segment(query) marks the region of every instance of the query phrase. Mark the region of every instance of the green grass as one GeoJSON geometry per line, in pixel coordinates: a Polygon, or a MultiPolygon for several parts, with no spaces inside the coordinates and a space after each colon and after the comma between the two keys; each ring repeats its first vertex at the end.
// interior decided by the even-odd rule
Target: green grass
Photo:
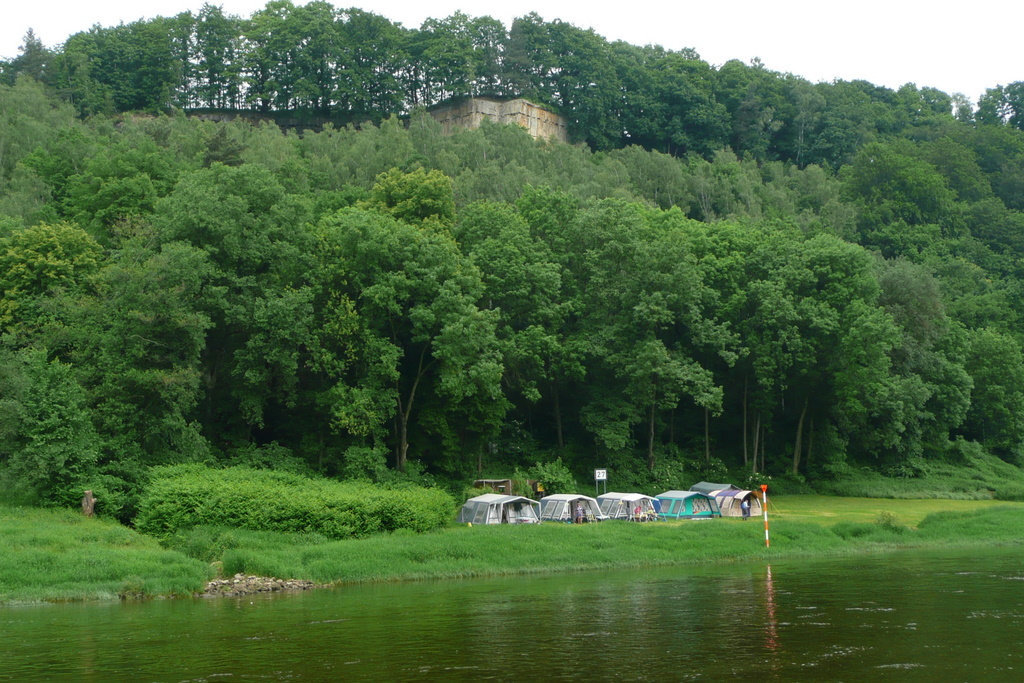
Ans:
{"type": "Polygon", "coordinates": [[[189,594],[202,590],[210,572],[208,565],[177,552],[162,548],[156,541],[112,521],[86,518],[80,514],[65,510],[0,507],[0,604],[74,600],[100,600],[144,596],[189,594]]]}
{"type": "Polygon", "coordinates": [[[834,556],[908,548],[1024,543],[1024,504],[976,500],[902,500],[816,496],[779,496],[769,500],[771,549],[764,547],[764,526],[759,518],[641,524],[618,522],[585,525],[455,526],[420,535],[407,531],[350,540],[332,540],[320,535],[204,527],[176,533],[162,549],[156,541],[112,522],[84,518],[74,512],[0,507],[0,603],[189,594],[199,590],[217,563],[225,575],[241,572],[330,583],[341,583],[472,577],[725,562],[747,560],[834,556]]]}
{"type": "Polygon", "coordinates": [[[925,517],[934,513],[949,511],[959,514],[998,507],[1014,506],[1024,515],[1024,503],[1007,502],[990,500],[912,499],[894,499],[805,495],[772,497],[769,491],[769,521],[800,521],[829,525],[839,522],[876,522],[882,513],[892,514],[898,523],[907,526],[916,527],[925,517]]]}
{"type": "Polygon", "coordinates": [[[986,542],[979,530],[998,527],[1002,539],[1024,538],[1024,504],[974,501],[847,499],[818,496],[788,496],[771,501],[769,513],[772,548],[764,547],[764,526],[760,518],[644,524],[613,522],[589,525],[545,524],[537,526],[455,526],[425,535],[397,534],[336,542],[324,538],[206,528],[181,533],[174,539],[174,547],[195,555],[197,549],[215,549],[196,555],[208,560],[220,552],[225,574],[239,572],[300,578],[325,583],[469,577],[720,562],[786,556],[828,556],[887,549],[986,542]]]}

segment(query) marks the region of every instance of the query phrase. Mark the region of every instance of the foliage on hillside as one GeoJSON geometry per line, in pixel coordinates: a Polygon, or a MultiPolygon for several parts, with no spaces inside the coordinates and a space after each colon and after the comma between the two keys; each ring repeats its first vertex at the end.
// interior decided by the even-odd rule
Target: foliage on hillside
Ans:
{"type": "MultiPolygon", "coordinates": [[[[967,467],[985,453],[1019,467],[1024,449],[1021,265],[1024,261],[1024,138],[1010,85],[985,95],[976,114],[951,113],[951,97],[910,87],[894,92],[861,83],[812,84],[733,61],[713,70],[694,55],[621,45],[532,14],[512,25],[503,59],[519,81],[476,63],[457,85],[438,71],[427,85],[393,84],[404,66],[437,60],[435,38],[463,30],[464,16],[408,32],[374,16],[348,9],[332,15],[353,40],[373,34],[384,55],[406,55],[380,83],[360,82],[358,91],[376,100],[342,106],[336,81],[329,97],[315,94],[309,79],[272,80],[289,92],[261,92],[254,53],[236,53],[238,69],[214,70],[209,53],[189,53],[190,75],[134,64],[87,74],[88,57],[136,40],[157,55],[179,36],[158,20],[77,34],[58,52],[27,53],[3,65],[0,118],[0,480],[17,500],[65,503],[91,487],[104,513],[131,519],[152,466],[186,463],[244,464],[344,478],[446,484],[456,491],[480,476],[507,476],[560,461],[580,483],[604,467],[616,487],[673,489],[703,479],[772,476],[779,487],[841,479],[863,467],[888,477],[926,477],[944,463],[967,467]],[[516,91],[559,106],[590,146],[533,141],[521,128],[488,124],[447,137],[418,104],[457,94],[486,94],[485,83],[519,83],[516,91]],[[295,134],[271,125],[198,120],[170,106],[315,108],[324,105],[377,121],[295,134]],[[601,84],[637,80],[623,91],[652,105],[621,107],[574,87],[573,74],[601,84]],[[648,68],[617,70],[600,61],[610,55],[648,68]],[[425,51],[414,59],[397,48],[411,35],[425,51]]],[[[249,20],[221,27],[255,51],[257,32],[274,28],[330,7],[275,2],[249,20]]],[[[187,43],[220,21],[210,7],[198,18],[180,17],[187,43]]]]}

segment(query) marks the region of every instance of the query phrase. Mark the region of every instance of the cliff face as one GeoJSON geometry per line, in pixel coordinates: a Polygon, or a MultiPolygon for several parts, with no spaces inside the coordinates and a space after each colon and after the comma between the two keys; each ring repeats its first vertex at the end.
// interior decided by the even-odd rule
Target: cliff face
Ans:
{"type": "Polygon", "coordinates": [[[431,114],[442,126],[445,134],[450,134],[460,128],[477,128],[485,118],[498,123],[511,123],[523,126],[535,139],[546,138],[568,143],[567,123],[563,117],[524,99],[517,99],[504,101],[481,98],[473,98],[463,101],[437,107],[431,110],[431,114]]]}

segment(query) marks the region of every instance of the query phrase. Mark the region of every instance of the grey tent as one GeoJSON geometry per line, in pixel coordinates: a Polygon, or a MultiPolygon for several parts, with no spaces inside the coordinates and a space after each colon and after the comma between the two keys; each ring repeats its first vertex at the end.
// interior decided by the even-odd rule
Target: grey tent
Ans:
{"type": "Polygon", "coordinates": [[[601,511],[598,501],[591,497],[580,494],[554,494],[540,499],[541,510],[540,517],[542,521],[553,521],[572,522],[577,519],[577,507],[580,508],[580,516],[583,522],[592,522],[601,521],[608,518],[601,511]]]}
{"type": "Polygon", "coordinates": [[[632,521],[652,521],[657,519],[657,514],[654,507],[655,498],[639,493],[608,492],[597,498],[601,511],[611,519],[622,519],[632,521]]]}
{"type": "Polygon", "coordinates": [[[535,523],[540,522],[539,511],[540,504],[536,501],[520,496],[493,494],[484,494],[467,500],[461,509],[458,518],[458,522],[463,523],[488,524],[498,524],[507,523],[512,524],[535,523]]]}
{"type": "Polygon", "coordinates": [[[719,491],[728,490],[739,490],[739,487],[726,483],[716,483],[701,481],[689,488],[689,490],[711,495],[719,491]]]}

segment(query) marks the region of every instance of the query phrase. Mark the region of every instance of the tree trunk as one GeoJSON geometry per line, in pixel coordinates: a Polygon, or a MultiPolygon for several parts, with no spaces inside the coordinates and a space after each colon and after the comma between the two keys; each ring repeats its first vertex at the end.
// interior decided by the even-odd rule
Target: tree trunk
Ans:
{"type": "Polygon", "coordinates": [[[710,453],[709,430],[709,410],[705,406],[704,413],[704,430],[705,452],[705,460],[706,464],[710,464],[710,453]]]}
{"type": "Polygon", "coordinates": [[[748,465],[748,403],[748,379],[744,376],[743,408],[742,411],[742,431],[743,453],[743,465],[745,469],[748,465]]]}
{"type": "Polygon", "coordinates": [[[805,467],[811,462],[813,445],[815,433],[814,426],[814,419],[812,415],[810,422],[806,455],[804,461],[805,467]]]}
{"type": "Polygon", "coordinates": [[[673,407],[670,412],[669,431],[669,443],[674,446],[675,445],[674,432],[674,414],[675,410],[673,407]]]}
{"type": "Polygon", "coordinates": [[[755,474],[758,472],[758,452],[760,432],[760,416],[758,413],[755,423],[753,446],[752,473],[755,474]]]}
{"type": "Polygon", "coordinates": [[[560,450],[564,449],[564,442],[562,424],[562,419],[560,407],[560,400],[557,386],[556,386],[553,393],[554,409],[554,414],[556,426],[557,444],[560,450]]]}
{"type": "Polygon", "coordinates": [[[653,403],[650,410],[648,436],[648,447],[647,462],[649,471],[653,471],[655,465],[654,448],[653,448],[655,433],[655,406],[653,403]]]}
{"type": "Polygon", "coordinates": [[[802,448],[803,427],[809,404],[809,397],[806,397],[798,422],[795,439],[793,457],[792,472],[793,476],[798,474],[802,448]]]}
{"type": "Polygon", "coordinates": [[[407,460],[408,444],[407,421],[409,415],[402,410],[401,399],[399,399],[399,410],[398,427],[399,437],[398,446],[396,452],[396,470],[404,473],[407,460]]]}
{"type": "Polygon", "coordinates": [[[760,426],[760,440],[761,444],[760,449],[760,455],[761,459],[760,470],[762,473],[766,473],[765,450],[765,444],[766,440],[765,433],[766,426],[762,423],[760,426]]]}
{"type": "Polygon", "coordinates": [[[94,517],[94,508],[98,499],[95,498],[92,490],[86,490],[81,502],[82,512],[85,517],[94,517]]]}
{"type": "Polygon", "coordinates": [[[421,351],[416,375],[409,393],[408,399],[404,406],[400,389],[396,392],[398,404],[399,432],[399,441],[396,462],[396,470],[404,472],[407,460],[408,448],[408,424],[418,385],[425,373],[424,360],[427,349],[426,343],[421,351]]]}

